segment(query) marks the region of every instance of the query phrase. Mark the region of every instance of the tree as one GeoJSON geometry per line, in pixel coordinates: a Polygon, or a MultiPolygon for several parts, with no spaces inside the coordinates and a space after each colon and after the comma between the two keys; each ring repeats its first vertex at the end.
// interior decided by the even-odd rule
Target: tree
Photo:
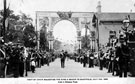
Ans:
{"type": "Polygon", "coordinates": [[[47,39],[48,34],[47,31],[47,26],[49,25],[49,21],[48,17],[44,17],[41,19],[39,19],[39,23],[40,21],[39,25],[41,26],[40,35],[40,48],[44,50],[49,51],[49,49],[48,44],[49,46],[47,39]]]}
{"type": "MultiPolygon", "coordinates": [[[[15,15],[12,9],[11,11],[8,6],[8,8],[6,10],[6,18],[8,21],[8,25],[6,29],[5,30],[6,40],[5,38],[6,42],[11,41],[16,38],[13,38],[16,36],[13,36],[17,34],[16,33],[14,30],[14,25],[16,25],[18,20],[19,20],[19,15],[15,15]],[[12,38],[12,39],[11,40],[11,38],[12,38]]],[[[1,9],[0,14],[2,16],[2,20],[1,18],[0,23],[3,23],[4,11],[2,10],[1,9]]],[[[3,24],[1,27],[0,33],[1,31],[1,36],[5,35],[3,33],[4,28],[3,30],[3,24]]]]}
{"type": "Polygon", "coordinates": [[[26,25],[31,24],[33,20],[30,16],[25,14],[26,13],[19,12],[21,13],[20,18],[20,24],[22,25],[26,25]]]}
{"type": "Polygon", "coordinates": [[[43,51],[44,50],[48,51],[49,50],[48,45],[49,45],[47,39],[47,33],[46,35],[47,31],[46,33],[44,28],[43,27],[40,31],[40,47],[43,51]]]}
{"type": "Polygon", "coordinates": [[[56,38],[53,45],[55,50],[59,50],[61,45],[61,42],[58,40],[56,38]]]}
{"type": "Polygon", "coordinates": [[[35,31],[33,30],[35,30],[32,24],[31,25],[27,25],[24,30],[23,33],[25,34],[23,36],[24,46],[28,47],[32,47],[32,48],[36,46],[37,45],[36,40],[36,36],[37,36],[35,31]]]}
{"type": "MultiPolygon", "coordinates": [[[[15,43],[18,42],[25,43],[23,44],[27,47],[35,47],[36,45],[36,32],[34,31],[35,29],[33,25],[32,24],[32,20],[33,22],[32,18],[29,17],[31,16],[24,14],[26,13],[22,13],[21,11],[21,15],[15,15],[13,10],[11,10],[10,11],[9,6],[6,11],[7,13],[6,17],[8,18],[8,26],[6,30],[6,42],[11,41],[15,43]]],[[[3,9],[2,11],[1,9],[0,14],[3,16],[4,12],[3,14],[3,9]]],[[[1,24],[3,22],[3,18],[0,20],[1,24]]],[[[2,33],[3,28],[2,30],[0,30],[2,33]]]]}
{"type": "Polygon", "coordinates": [[[82,41],[81,39],[82,43],[82,49],[89,49],[91,47],[89,45],[90,41],[89,36],[90,38],[89,34],[88,36],[82,36],[82,41]]]}

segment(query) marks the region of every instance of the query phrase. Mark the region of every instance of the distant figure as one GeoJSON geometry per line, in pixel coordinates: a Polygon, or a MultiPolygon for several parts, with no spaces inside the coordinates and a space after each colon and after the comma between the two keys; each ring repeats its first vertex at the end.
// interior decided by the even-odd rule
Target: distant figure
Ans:
{"type": "Polygon", "coordinates": [[[94,56],[92,52],[91,52],[89,56],[89,68],[94,67],[94,63],[93,65],[94,61],[94,56]]]}
{"type": "Polygon", "coordinates": [[[33,74],[35,71],[35,65],[36,67],[35,60],[33,58],[31,62],[31,69],[33,74]]]}
{"type": "Polygon", "coordinates": [[[19,68],[19,73],[22,78],[24,75],[24,61],[23,52],[20,53],[20,57],[19,68]]]}
{"type": "Polygon", "coordinates": [[[86,54],[83,54],[84,58],[83,59],[83,67],[86,67],[87,59],[87,58],[86,54]]]}
{"type": "Polygon", "coordinates": [[[102,50],[100,50],[99,60],[100,62],[100,70],[103,70],[103,56],[104,54],[102,50]]]}
{"type": "Polygon", "coordinates": [[[108,69],[108,73],[112,73],[113,69],[113,65],[114,53],[112,48],[110,48],[109,61],[108,69]]]}
{"type": "Polygon", "coordinates": [[[61,61],[61,68],[64,68],[65,66],[65,54],[63,50],[62,51],[60,55],[61,61]]]}

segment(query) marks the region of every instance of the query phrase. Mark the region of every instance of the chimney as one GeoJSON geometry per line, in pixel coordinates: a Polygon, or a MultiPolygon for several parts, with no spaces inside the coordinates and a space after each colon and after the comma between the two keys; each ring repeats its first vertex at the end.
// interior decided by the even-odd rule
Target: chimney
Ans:
{"type": "Polygon", "coordinates": [[[96,8],[97,8],[97,13],[101,13],[101,1],[98,1],[98,4],[96,8]]]}

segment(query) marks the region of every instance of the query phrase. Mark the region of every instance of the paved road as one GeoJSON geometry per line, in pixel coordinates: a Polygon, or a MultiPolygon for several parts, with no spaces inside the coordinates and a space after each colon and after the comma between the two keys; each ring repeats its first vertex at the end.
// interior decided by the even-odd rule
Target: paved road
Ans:
{"type": "Polygon", "coordinates": [[[45,65],[40,68],[36,68],[36,69],[35,73],[29,72],[28,73],[28,77],[114,77],[110,74],[112,73],[107,73],[107,70],[105,69],[101,71],[100,69],[99,71],[99,67],[89,68],[85,68],[82,66],[83,65],[77,62],[74,62],[74,60],[66,60],[65,63],[65,68],[61,68],[60,63],[60,59],[56,59],[54,62],[50,63],[50,66],[45,65]]]}

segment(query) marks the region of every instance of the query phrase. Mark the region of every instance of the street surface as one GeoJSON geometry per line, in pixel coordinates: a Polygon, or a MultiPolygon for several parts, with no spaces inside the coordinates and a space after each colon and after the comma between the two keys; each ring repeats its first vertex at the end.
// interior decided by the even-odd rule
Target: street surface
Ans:
{"type": "Polygon", "coordinates": [[[89,68],[88,67],[84,68],[83,65],[77,62],[74,62],[74,60],[66,59],[65,64],[65,68],[61,68],[61,64],[60,66],[61,63],[59,58],[54,61],[55,62],[50,63],[50,64],[49,66],[45,65],[40,68],[36,68],[36,69],[35,73],[29,72],[28,71],[28,76],[26,77],[116,77],[111,75],[113,74],[111,73],[107,73],[107,69],[99,70],[99,67],[89,68]]]}

